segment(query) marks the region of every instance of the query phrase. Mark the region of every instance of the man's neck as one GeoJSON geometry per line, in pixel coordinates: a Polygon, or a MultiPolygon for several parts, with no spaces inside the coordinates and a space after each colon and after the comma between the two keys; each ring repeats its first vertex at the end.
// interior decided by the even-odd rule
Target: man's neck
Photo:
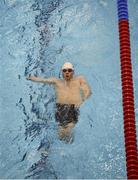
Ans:
{"type": "Polygon", "coordinates": [[[72,81],[73,77],[69,78],[71,79],[63,79],[67,82],[68,82],[72,81]]]}
{"type": "Polygon", "coordinates": [[[73,78],[73,77],[69,79],[67,80],[68,79],[64,79],[66,85],[69,86],[73,78]]]}

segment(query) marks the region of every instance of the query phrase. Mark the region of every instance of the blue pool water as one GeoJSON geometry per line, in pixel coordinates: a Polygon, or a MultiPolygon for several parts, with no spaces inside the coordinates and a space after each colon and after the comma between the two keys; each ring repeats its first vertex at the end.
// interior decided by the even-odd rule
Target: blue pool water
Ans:
{"type": "MultiPolygon", "coordinates": [[[[0,178],[15,179],[19,178],[42,179],[54,178],[63,179],[82,179],[86,178],[93,179],[111,179],[126,178],[125,150],[124,143],[122,105],[121,89],[118,28],[118,24],[116,0],[77,0],[79,1],[69,0],[0,0],[0,7],[0,91],[0,178]],[[81,107],[79,121],[74,129],[75,139],[72,144],[66,144],[58,139],[56,130],[57,126],[54,118],[55,96],[53,86],[27,81],[26,78],[29,74],[44,77],[59,76],[61,66],[67,60],[71,61],[74,65],[76,75],[83,74],[91,86],[93,94],[81,107]]],[[[138,0],[128,0],[131,39],[132,61],[134,81],[135,103],[136,120],[137,134],[138,132],[138,60],[138,36],[137,32],[138,22],[138,0]]]]}

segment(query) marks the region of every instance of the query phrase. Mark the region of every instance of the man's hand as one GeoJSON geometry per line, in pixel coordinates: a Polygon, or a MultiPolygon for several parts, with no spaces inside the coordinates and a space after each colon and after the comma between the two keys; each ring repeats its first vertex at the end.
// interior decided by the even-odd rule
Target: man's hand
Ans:
{"type": "Polygon", "coordinates": [[[37,80],[37,77],[34,76],[30,76],[25,79],[35,81],[37,80]]]}
{"type": "Polygon", "coordinates": [[[75,104],[75,108],[79,108],[81,106],[82,102],[80,103],[75,104]]]}

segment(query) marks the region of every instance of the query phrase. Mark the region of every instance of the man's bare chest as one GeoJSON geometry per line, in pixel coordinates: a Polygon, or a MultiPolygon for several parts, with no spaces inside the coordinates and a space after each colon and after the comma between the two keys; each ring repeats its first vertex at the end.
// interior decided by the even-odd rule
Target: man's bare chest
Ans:
{"type": "Polygon", "coordinates": [[[58,89],[56,90],[67,91],[75,91],[80,89],[80,85],[79,82],[74,80],[74,81],[67,82],[63,81],[58,83],[56,88],[58,89]]]}

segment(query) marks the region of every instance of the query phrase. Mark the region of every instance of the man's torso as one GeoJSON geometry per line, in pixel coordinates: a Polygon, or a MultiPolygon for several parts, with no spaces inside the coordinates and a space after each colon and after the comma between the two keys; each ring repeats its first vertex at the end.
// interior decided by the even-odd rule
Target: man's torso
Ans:
{"type": "Polygon", "coordinates": [[[80,82],[79,77],[75,77],[68,82],[67,81],[58,79],[55,85],[56,91],[56,101],[57,103],[66,104],[77,104],[81,103],[82,99],[80,91],[80,82]]]}

